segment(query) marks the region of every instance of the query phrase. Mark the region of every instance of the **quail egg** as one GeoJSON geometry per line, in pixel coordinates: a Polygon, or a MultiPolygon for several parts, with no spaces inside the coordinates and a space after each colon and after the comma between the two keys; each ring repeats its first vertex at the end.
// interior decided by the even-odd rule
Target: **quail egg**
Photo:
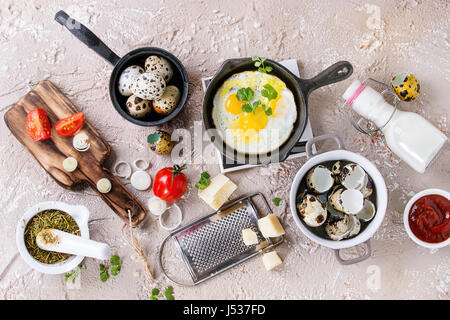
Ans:
{"type": "Polygon", "coordinates": [[[322,165],[317,165],[311,169],[308,173],[306,177],[306,181],[307,187],[311,190],[316,193],[322,193],[326,192],[331,189],[334,183],[334,178],[332,173],[329,169],[322,165]]]}
{"type": "Polygon", "coordinates": [[[148,145],[151,150],[156,153],[162,155],[169,154],[172,150],[174,146],[174,142],[171,141],[171,136],[167,133],[166,132],[161,130],[158,130],[148,135],[147,140],[148,145]]]}
{"type": "Polygon", "coordinates": [[[121,74],[119,78],[118,87],[120,94],[125,96],[129,96],[133,94],[131,90],[130,91],[130,86],[140,74],[144,73],[144,69],[136,65],[132,65],[132,66],[127,67],[121,74]]]}
{"type": "Polygon", "coordinates": [[[148,100],[152,100],[160,98],[163,94],[166,88],[166,83],[164,79],[159,74],[144,72],[136,77],[136,79],[131,83],[130,88],[131,92],[139,98],[148,100]]]}
{"type": "Polygon", "coordinates": [[[147,58],[145,62],[145,68],[146,72],[151,73],[156,73],[162,76],[166,83],[170,81],[173,75],[173,70],[172,66],[168,60],[162,57],[161,57],[153,55],[147,58]]]}
{"type": "Polygon", "coordinates": [[[151,101],[146,100],[138,97],[134,95],[132,95],[127,99],[126,106],[129,113],[129,114],[135,118],[142,118],[146,116],[150,111],[151,113],[151,101]]]}
{"type": "Polygon", "coordinates": [[[171,85],[166,88],[163,95],[160,98],[153,100],[153,107],[155,111],[159,114],[163,114],[165,115],[171,113],[176,107],[177,106],[180,99],[180,92],[178,88],[174,86],[171,85]]]}
{"type": "Polygon", "coordinates": [[[351,228],[349,231],[349,234],[347,235],[347,239],[348,238],[358,235],[361,229],[361,223],[357,216],[353,215],[350,216],[351,222],[350,224],[351,228]]]}
{"type": "Polygon", "coordinates": [[[419,97],[420,93],[420,84],[416,77],[409,73],[400,73],[395,75],[394,75],[391,81],[392,88],[400,100],[404,101],[413,101],[419,97]]]}
{"type": "Polygon", "coordinates": [[[303,220],[308,226],[315,227],[321,226],[326,220],[327,214],[326,206],[322,202],[317,196],[308,194],[303,198],[303,201],[299,204],[298,209],[299,213],[303,220]]]}
{"type": "Polygon", "coordinates": [[[348,189],[355,189],[359,190],[363,189],[367,182],[367,175],[363,168],[357,164],[353,163],[349,163],[342,168],[340,176],[340,180],[342,185],[348,189]]]}

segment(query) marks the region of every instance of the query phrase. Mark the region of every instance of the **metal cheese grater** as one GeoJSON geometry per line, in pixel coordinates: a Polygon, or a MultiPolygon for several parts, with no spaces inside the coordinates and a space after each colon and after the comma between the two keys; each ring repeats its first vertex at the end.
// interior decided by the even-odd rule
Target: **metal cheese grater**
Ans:
{"type": "Polygon", "coordinates": [[[227,205],[223,208],[171,233],[162,243],[159,254],[159,262],[164,275],[171,281],[179,285],[196,285],[221,273],[253,257],[280,244],[284,241],[284,237],[279,237],[275,242],[263,237],[257,226],[257,222],[260,217],[252,198],[261,197],[269,215],[272,212],[268,203],[262,193],[255,193],[239,199],[227,205]],[[182,258],[193,280],[193,284],[180,283],[170,278],[163,267],[162,260],[162,255],[165,244],[170,237],[174,240],[180,250],[182,258]],[[242,240],[242,229],[251,228],[258,234],[259,244],[246,247],[242,240]]]}

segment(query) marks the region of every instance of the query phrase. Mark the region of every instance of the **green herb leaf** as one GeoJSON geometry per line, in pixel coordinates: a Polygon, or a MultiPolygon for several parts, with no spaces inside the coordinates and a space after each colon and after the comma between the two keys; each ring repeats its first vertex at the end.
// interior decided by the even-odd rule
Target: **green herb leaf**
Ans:
{"type": "Polygon", "coordinates": [[[277,91],[269,84],[267,84],[262,87],[266,88],[262,90],[261,91],[262,96],[266,97],[269,101],[275,99],[278,95],[277,91]]]}
{"type": "Polygon", "coordinates": [[[277,197],[273,199],[273,202],[275,206],[279,206],[281,204],[282,200],[282,199],[277,197]]]}
{"type": "Polygon", "coordinates": [[[267,116],[271,116],[272,114],[272,108],[267,108],[269,109],[265,109],[264,111],[267,116]]]}
{"type": "Polygon", "coordinates": [[[111,273],[113,276],[117,276],[120,273],[121,267],[120,265],[113,265],[111,268],[111,273]]]}
{"type": "Polygon", "coordinates": [[[253,98],[254,94],[253,90],[249,87],[245,88],[242,88],[237,91],[236,95],[239,101],[249,101],[253,98]]]}
{"type": "Polygon", "coordinates": [[[112,255],[110,259],[111,264],[114,266],[121,266],[122,262],[118,256],[116,255],[112,255]]]}
{"type": "Polygon", "coordinates": [[[166,295],[166,300],[175,300],[174,296],[170,294],[166,295]]]}
{"type": "Polygon", "coordinates": [[[102,282],[106,282],[109,278],[110,277],[108,272],[106,271],[104,271],[100,273],[100,278],[102,282]]]}
{"type": "Polygon", "coordinates": [[[148,135],[147,138],[147,143],[149,144],[153,144],[157,142],[160,138],[161,137],[161,133],[155,132],[153,133],[148,135]]]}
{"type": "Polygon", "coordinates": [[[151,297],[152,300],[158,300],[158,297],[153,295],[151,297]]]}
{"type": "Polygon", "coordinates": [[[242,107],[242,111],[249,113],[253,111],[253,107],[248,103],[244,104],[242,107]]]}
{"type": "Polygon", "coordinates": [[[257,100],[253,102],[253,109],[254,109],[260,105],[261,103],[261,101],[259,100],[257,100]]]}
{"type": "Polygon", "coordinates": [[[174,290],[172,286],[168,286],[165,290],[165,295],[170,294],[172,294],[174,290]]]}
{"type": "Polygon", "coordinates": [[[254,64],[255,67],[257,67],[259,72],[264,73],[271,72],[273,68],[270,66],[265,66],[264,63],[267,59],[263,57],[253,56],[252,59],[252,61],[256,62],[254,64]]]}
{"type": "Polygon", "coordinates": [[[161,291],[157,288],[153,288],[152,291],[152,296],[157,296],[160,292],[161,291]]]}
{"type": "Polygon", "coordinates": [[[266,73],[266,71],[264,67],[260,67],[259,66],[258,71],[262,73],[266,73]]]}
{"type": "Polygon", "coordinates": [[[100,271],[105,271],[106,269],[106,267],[102,264],[100,264],[99,267],[100,271]]]}
{"type": "Polygon", "coordinates": [[[261,59],[257,56],[252,56],[252,61],[258,61],[261,59]]]}
{"type": "Polygon", "coordinates": [[[266,72],[270,72],[274,69],[270,66],[266,66],[265,68],[266,72]]]}
{"type": "Polygon", "coordinates": [[[203,190],[210,185],[211,182],[209,173],[205,171],[206,172],[202,172],[200,179],[195,185],[196,188],[200,190],[203,190]]]}
{"type": "Polygon", "coordinates": [[[65,281],[67,282],[71,281],[69,282],[75,283],[76,278],[77,278],[80,273],[81,270],[85,270],[87,268],[80,265],[79,265],[72,270],[66,273],[65,274],[65,281]]]}

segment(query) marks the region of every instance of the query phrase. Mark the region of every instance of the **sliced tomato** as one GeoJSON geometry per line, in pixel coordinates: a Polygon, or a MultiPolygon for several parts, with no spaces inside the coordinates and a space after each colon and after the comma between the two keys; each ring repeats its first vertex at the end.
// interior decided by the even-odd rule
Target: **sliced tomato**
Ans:
{"type": "Polygon", "coordinates": [[[27,115],[25,124],[27,133],[34,141],[38,141],[48,139],[51,135],[51,126],[49,121],[47,115],[46,111],[42,109],[35,109],[30,111],[27,115]]]}
{"type": "Polygon", "coordinates": [[[62,136],[71,136],[73,135],[80,130],[83,125],[85,118],[83,112],[79,112],[69,117],[62,119],[55,123],[55,128],[57,133],[62,136]]]}

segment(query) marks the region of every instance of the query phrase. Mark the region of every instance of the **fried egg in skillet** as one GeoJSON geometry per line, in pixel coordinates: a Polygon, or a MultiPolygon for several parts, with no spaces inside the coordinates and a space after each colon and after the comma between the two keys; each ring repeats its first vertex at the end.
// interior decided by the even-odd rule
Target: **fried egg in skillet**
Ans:
{"type": "Polygon", "coordinates": [[[297,110],[293,94],[287,87],[285,83],[276,76],[256,71],[247,71],[231,75],[214,95],[212,117],[219,134],[226,144],[241,153],[254,154],[268,153],[280,147],[290,136],[297,117],[297,110]],[[271,115],[266,114],[262,107],[257,107],[253,112],[244,112],[242,108],[244,104],[258,101],[271,108],[271,115]],[[240,101],[236,92],[242,88],[251,88],[254,94],[250,101],[240,101]],[[268,83],[277,93],[276,98],[270,101],[260,93],[268,83]]]}

